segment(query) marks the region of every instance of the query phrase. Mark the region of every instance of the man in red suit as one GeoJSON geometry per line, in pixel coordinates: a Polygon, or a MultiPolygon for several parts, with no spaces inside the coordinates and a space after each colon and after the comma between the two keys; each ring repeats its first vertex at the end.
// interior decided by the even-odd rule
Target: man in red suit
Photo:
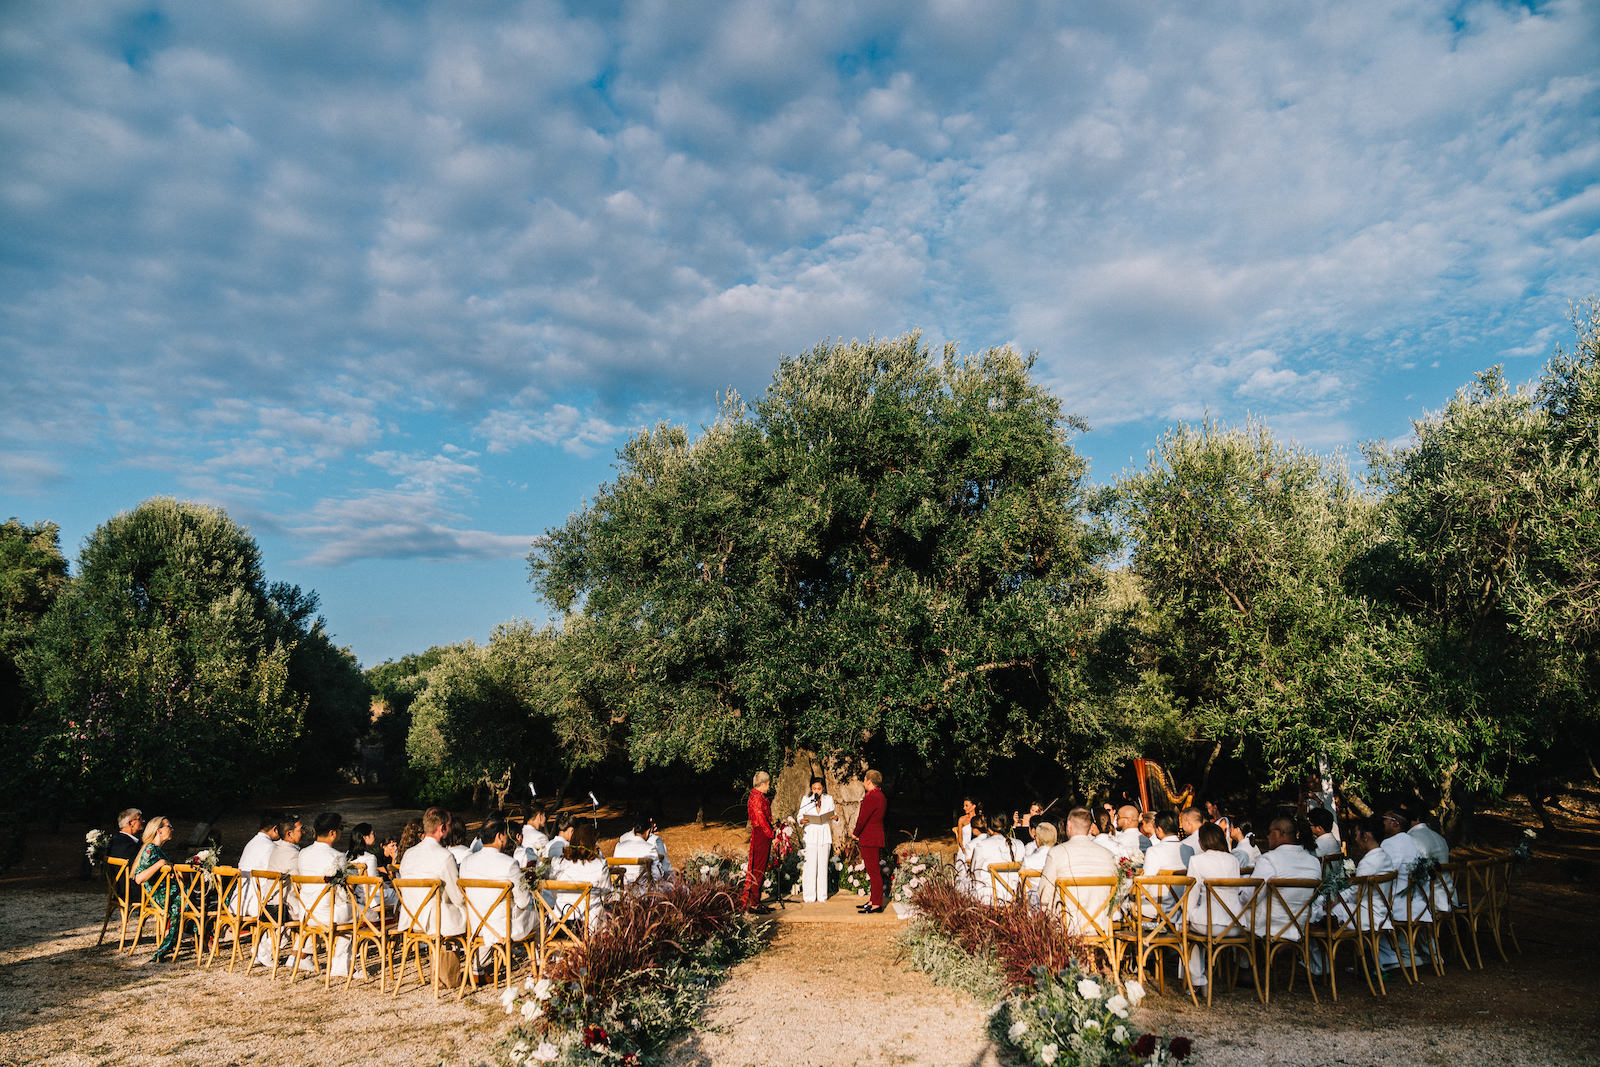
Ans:
{"type": "Polygon", "coordinates": [[[852,835],[858,843],[861,857],[870,881],[869,903],[858,908],[862,913],[869,914],[883,911],[883,884],[881,864],[881,851],[885,844],[884,821],[887,805],[882,789],[882,774],[874,769],[870,769],[864,774],[865,793],[862,799],[852,835]]]}
{"type": "Polygon", "coordinates": [[[753,778],[753,784],[747,800],[747,807],[751,830],[749,859],[742,903],[745,910],[764,914],[772,910],[761,903],[765,870],[775,834],[771,813],[770,778],[766,771],[758,771],[753,778]]]}

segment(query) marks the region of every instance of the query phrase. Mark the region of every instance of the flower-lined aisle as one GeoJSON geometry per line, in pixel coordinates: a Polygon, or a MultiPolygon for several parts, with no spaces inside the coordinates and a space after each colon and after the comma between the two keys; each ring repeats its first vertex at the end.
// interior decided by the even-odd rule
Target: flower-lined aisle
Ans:
{"type": "Polygon", "coordinates": [[[521,1017],[503,1045],[504,1062],[514,1065],[549,1063],[571,1065],[648,1063],[672,1035],[696,1023],[711,991],[733,965],[761,950],[769,924],[755,923],[738,911],[735,863],[709,854],[691,859],[687,879],[638,893],[621,893],[609,903],[606,921],[583,942],[550,961],[541,977],[509,990],[501,998],[507,1012],[521,1017]]]}
{"type": "Polygon", "coordinates": [[[1097,971],[1093,957],[1065,932],[1059,919],[1040,907],[1023,902],[998,907],[981,903],[956,888],[953,868],[931,859],[916,886],[904,890],[917,918],[899,937],[903,958],[938,982],[963,989],[981,999],[994,1001],[989,1026],[992,1038],[1023,1062],[1051,1067],[1142,1064],[1157,1067],[1186,1059],[1191,1047],[1186,1037],[1167,1039],[1141,1031],[1130,1017],[1145,993],[1136,980],[1120,989],[1097,971]]]}

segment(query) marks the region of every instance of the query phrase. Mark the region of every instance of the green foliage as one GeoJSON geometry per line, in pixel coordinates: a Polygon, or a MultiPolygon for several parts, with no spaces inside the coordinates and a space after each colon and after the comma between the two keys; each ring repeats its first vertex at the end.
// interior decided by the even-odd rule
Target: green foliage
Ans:
{"type": "Polygon", "coordinates": [[[1031,363],[1005,348],[962,359],[950,348],[939,362],[911,335],[891,341],[823,345],[784,362],[755,408],[729,397],[717,421],[692,443],[681,429],[662,426],[633,438],[622,452],[618,478],[530,555],[532,578],[542,595],[568,613],[560,646],[577,698],[561,712],[567,735],[599,747],[610,735],[640,768],[681,762],[703,772],[723,760],[774,761],[786,750],[803,747],[831,755],[975,768],[1026,749],[1059,759],[1100,735],[1100,706],[1089,651],[1103,630],[1096,600],[1110,538],[1085,518],[1082,461],[1067,440],[1082,425],[1061,415],[1059,401],[1029,379],[1031,363]]]}
{"type": "Polygon", "coordinates": [[[33,758],[31,777],[42,798],[83,806],[126,801],[217,804],[278,780],[289,766],[289,754],[302,725],[306,699],[290,689],[290,647],[276,632],[255,542],[220,510],[159,497],[102,525],[84,542],[77,574],[43,618],[21,664],[38,706],[22,739],[33,758]]]}
{"type": "Polygon", "coordinates": [[[959,990],[983,1000],[996,1001],[1005,995],[1007,985],[1000,975],[992,953],[978,955],[968,951],[926,922],[911,922],[897,935],[896,942],[904,959],[912,968],[928,975],[935,983],[959,990]]]}
{"type": "Polygon", "coordinates": [[[528,778],[552,778],[564,764],[545,710],[564,688],[555,656],[555,635],[553,629],[536,630],[525,621],[497,626],[486,648],[470,642],[446,649],[426,675],[426,684],[411,705],[406,750],[411,773],[416,776],[419,800],[442,803],[469,791],[487,790],[497,807],[528,778]]]}
{"type": "Polygon", "coordinates": [[[30,526],[12,518],[0,525],[0,727],[11,739],[0,754],[0,789],[5,795],[24,786],[29,751],[14,740],[22,727],[29,702],[18,659],[29,645],[39,623],[67,583],[67,563],[59,548],[58,526],[44,521],[30,526]]]}

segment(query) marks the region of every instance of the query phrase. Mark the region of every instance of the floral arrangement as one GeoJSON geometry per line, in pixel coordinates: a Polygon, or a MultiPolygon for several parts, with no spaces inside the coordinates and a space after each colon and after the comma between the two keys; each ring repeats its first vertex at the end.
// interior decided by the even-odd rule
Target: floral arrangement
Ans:
{"type": "Polygon", "coordinates": [[[208,841],[206,846],[191,856],[186,862],[191,865],[199,868],[207,875],[211,875],[221,859],[220,847],[213,841],[208,841]]]}
{"type": "Polygon", "coordinates": [[[111,839],[111,835],[106,830],[92,829],[85,834],[85,857],[91,868],[98,871],[104,864],[111,839]]]}
{"type": "Polygon", "coordinates": [[[1133,881],[1143,874],[1143,853],[1119,856],[1116,862],[1117,876],[1117,883],[1104,908],[1108,914],[1116,914],[1123,906],[1133,889],[1133,881]]]}
{"type": "Polygon", "coordinates": [[[624,894],[610,909],[605,924],[554,960],[537,981],[530,979],[501,996],[506,1013],[521,1017],[501,1047],[502,1061],[516,1067],[551,1062],[569,1067],[607,1063],[640,1064],[676,1033],[696,1022],[714,984],[722,979],[731,965],[761,949],[763,928],[740,915],[735,888],[704,875],[699,881],[666,883],[637,894],[624,894]]]}
{"type": "Polygon", "coordinates": [[[359,876],[365,872],[364,866],[358,864],[340,863],[331,866],[325,870],[324,875],[327,885],[340,886],[347,885],[350,876],[359,876]]]}
{"type": "Polygon", "coordinates": [[[910,904],[917,889],[935,877],[943,877],[949,866],[939,855],[928,853],[912,853],[900,859],[897,870],[898,876],[894,881],[891,899],[894,903],[910,904]]]}
{"type": "Polygon", "coordinates": [[[734,884],[742,882],[745,870],[735,858],[724,853],[715,851],[703,851],[692,854],[681,869],[683,880],[692,884],[707,882],[734,884]]]}
{"type": "MultiPolygon", "coordinates": [[[[856,895],[864,897],[870,895],[871,885],[865,864],[857,853],[852,857],[847,859],[841,863],[839,889],[843,892],[852,892],[856,895]]],[[[880,852],[880,869],[885,886],[885,893],[892,895],[896,867],[894,853],[886,849],[880,852]]]]}
{"type": "Polygon", "coordinates": [[[1139,1063],[1152,1067],[1180,1062],[1192,1052],[1192,1042],[1182,1036],[1168,1040],[1139,1030],[1129,1018],[1145,994],[1141,984],[1130,979],[1123,991],[1070,964],[1056,972],[1042,966],[1034,969],[1031,988],[1022,990],[998,1004],[990,1017],[990,1034],[1024,1062],[1052,1067],[1058,1063],[1094,1067],[1103,1064],[1139,1063]]]}
{"type": "Polygon", "coordinates": [[[530,894],[539,892],[539,883],[551,878],[552,864],[548,857],[540,856],[536,861],[523,869],[519,877],[522,888],[530,894]]]}
{"type": "Polygon", "coordinates": [[[1340,897],[1353,886],[1351,879],[1356,870],[1356,864],[1351,859],[1344,859],[1341,863],[1326,863],[1315,895],[1330,902],[1340,897]]]}
{"type": "Polygon", "coordinates": [[[1409,885],[1414,888],[1420,887],[1425,892],[1433,878],[1437,875],[1440,865],[1437,860],[1429,856],[1423,855],[1413,862],[1408,869],[1409,885]]]}
{"type": "Polygon", "coordinates": [[[1511,850],[1511,855],[1519,870],[1526,867],[1532,857],[1532,846],[1537,836],[1536,832],[1530,828],[1522,830],[1522,835],[1511,850]]]}

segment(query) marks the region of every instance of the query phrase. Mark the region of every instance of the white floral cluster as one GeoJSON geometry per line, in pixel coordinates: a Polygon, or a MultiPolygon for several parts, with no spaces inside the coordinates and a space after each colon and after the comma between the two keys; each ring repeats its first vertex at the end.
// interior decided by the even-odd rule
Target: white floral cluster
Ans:
{"type": "MultiPolygon", "coordinates": [[[[1028,1062],[1050,1067],[1059,1061],[1085,1065],[1126,1062],[1140,1034],[1128,1023],[1129,1015],[1145,995],[1142,984],[1132,979],[1121,989],[1076,971],[1061,975],[1026,995],[1014,997],[996,1006],[996,1012],[1005,1010],[1011,1022],[1004,1032],[1008,1043],[1028,1062]]],[[[1151,1055],[1141,1063],[1162,1064],[1170,1062],[1164,1042],[1152,1042],[1151,1055]]]]}
{"type": "Polygon", "coordinates": [[[110,834],[104,830],[92,829],[85,834],[85,855],[91,866],[97,868],[102,865],[110,842],[110,834]]]}
{"type": "MultiPolygon", "coordinates": [[[[547,979],[527,978],[520,991],[516,986],[509,987],[501,996],[501,1002],[507,1014],[518,1015],[525,1021],[531,1022],[543,1014],[545,1004],[551,997],[551,982],[547,979]]],[[[534,1046],[526,1041],[520,1041],[511,1049],[510,1062],[515,1065],[553,1062],[559,1058],[562,1050],[557,1044],[545,1040],[534,1046]]]]}
{"type": "Polygon", "coordinates": [[[915,854],[905,858],[898,869],[898,875],[895,881],[892,896],[893,902],[908,903],[917,889],[942,873],[947,866],[941,857],[935,854],[915,854]]]}

